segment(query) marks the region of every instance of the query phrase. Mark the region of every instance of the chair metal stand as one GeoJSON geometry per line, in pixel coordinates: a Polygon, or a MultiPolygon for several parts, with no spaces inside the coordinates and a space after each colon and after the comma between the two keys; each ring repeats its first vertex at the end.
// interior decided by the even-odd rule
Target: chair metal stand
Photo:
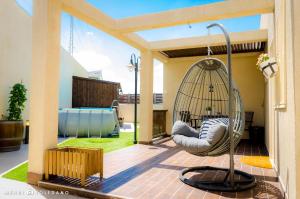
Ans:
{"type": "MultiPolygon", "coordinates": [[[[238,170],[234,170],[234,174],[235,178],[233,183],[232,183],[229,178],[230,170],[231,169],[206,166],[202,166],[200,167],[196,167],[186,168],[181,171],[179,176],[180,180],[186,184],[200,189],[212,191],[230,192],[234,192],[243,191],[252,188],[256,185],[256,182],[255,177],[245,172],[238,170]],[[223,172],[224,173],[225,172],[226,174],[223,179],[224,180],[219,180],[217,181],[213,178],[209,180],[196,180],[190,179],[185,177],[185,174],[192,172],[200,173],[205,172],[210,172],[210,171],[215,173],[215,175],[217,175],[223,172]]],[[[202,174],[205,175],[205,173],[202,174]]]]}

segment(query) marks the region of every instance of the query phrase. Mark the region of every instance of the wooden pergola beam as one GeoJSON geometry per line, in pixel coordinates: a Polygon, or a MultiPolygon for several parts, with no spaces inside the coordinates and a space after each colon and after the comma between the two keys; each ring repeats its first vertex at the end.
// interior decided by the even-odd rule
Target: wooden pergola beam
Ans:
{"type": "Polygon", "coordinates": [[[117,21],[112,18],[99,10],[92,5],[88,3],[84,0],[62,0],[62,9],[66,12],[79,19],[97,28],[102,31],[103,31],[116,38],[140,50],[144,50],[148,48],[148,43],[141,37],[134,33],[121,33],[121,32],[117,30],[117,21]]]}
{"type": "MultiPolygon", "coordinates": [[[[190,48],[203,47],[208,45],[212,46],[225,45],[225,39],[223,34],[218,34],[216,35],[215,35],[195,37],[176,39],[168,40],[154,41],[149,43],[150,45],[150,49],[153,51],[161,51],[168,50],[185,49],[190,48]]],[[[260,30],[251,31],[243,32],[238,32],[230,33],[231,43],[234,44],[241,43],[245,43],[261,41],[267,41],[268,39],[268,31],[264,29],[260,30]]]]}
{"type": "Polygon", "coordinates": [[[169,58],[161,53],[157,51],[153,51],[153,57],[163,63],[165,63],[169,62],[169,58]]]}
{"type": "Polygon", "coordinates": [[[217,20],[247,16],[262,14],[266,13],[270,13],[274,11],[274,0],[261,0],[257,1],[249,0],[230,0],[221,2],[198,6],[191,7],[180,9],[173,10],[157,13],[151,14],[147,14],[142,16],[130,17],[122,19],[116,20],[116,24],[119,31],[124,32],[134,32],[158,28],[161,28],[186,24],[198,23],[208,21],[217,20]]]}

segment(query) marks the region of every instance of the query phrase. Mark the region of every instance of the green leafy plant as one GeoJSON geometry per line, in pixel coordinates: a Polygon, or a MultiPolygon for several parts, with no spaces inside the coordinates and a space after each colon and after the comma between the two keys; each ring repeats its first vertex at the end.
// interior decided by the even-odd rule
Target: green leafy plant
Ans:
{"type": "Polygon", "coordinates": [[[25,107],[25,103],[27,99],[26,96],[27,89],[26,89],[24,84],[21,82],[22,83],[17,83],[13,86],[11,92],[10,90],[9,103],[8,114],[7,119],[13,121],[21,120],[22,118],[22,111],[23,111],[25,107]]]}

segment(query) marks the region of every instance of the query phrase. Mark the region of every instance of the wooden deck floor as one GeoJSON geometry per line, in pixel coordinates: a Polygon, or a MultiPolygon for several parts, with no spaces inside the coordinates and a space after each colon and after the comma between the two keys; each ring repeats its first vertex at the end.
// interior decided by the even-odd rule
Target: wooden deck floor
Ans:
{"type": "MultiPolygon", "coordinates": [[[[186,199],[199,199],[203,198],[207,199],[222,198],[283,198],[283,194],[280,187],[275,171],[272,169],[264,169],[246,165],[240,162],[240,157],[244,155],[267,155],[268,152],[264,146],[254,146],[246,142],[241,142],[236,150],[235,161],[235,168],[255,175],[258,182],[257,186],[251,190],[236,193],[208,192],[191,187],[181,182],[178,178],[178,174],[180,170],[186,167],[210,165],[209,166],[228,167],[228,155],[216,157],[199,157],[191,155],[175,146],[174,142],[170,140],[160,144],[152,145],[137,145],[130,147],[121,150],[106,154],[104,158],[104,180],[101,182],[95,177],[90,178],[84,190],[90,190],[106,194],[127,198],[136,198],[167,199],[171,198],[186,199]]],[[[74,187],[80,187],[79,180],[56,178],[49,182],[74,187]]]]}

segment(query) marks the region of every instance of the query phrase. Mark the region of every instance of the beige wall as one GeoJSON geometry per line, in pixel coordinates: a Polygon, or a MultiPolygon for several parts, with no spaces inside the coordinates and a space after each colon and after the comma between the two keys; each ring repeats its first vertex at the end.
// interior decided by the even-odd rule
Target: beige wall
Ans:
{"type": "MultiPolygon", "coordinates": [[[[300,44],[300,37],[299,39],[300,31],[300,17],[299,10],[300,4],[299,0],[293,0],[292,3],[291,16],[292,14],[292,23],[293,29],[292,27],[293,34],[292,41],[293,45],[294,57],[293,56],[294,64],[294,69],[295,91],[295,138],[294,142],[296,146],[295,145],[295,150],[296,172],[296,190],[300,190],[300,136],[300,77],[300,44]],[[294,56],[297,55],[299,56],[294,56]]],[[[296,196],[299,197],[299,195],[296,196]]]]}
{"type": "MultiPolygon", "coordinates": [[[[233,74],[233,78],[237,85],[240,91],[244,105],[245,111],[254,111],[254,125],[260,125],[264,126],[264,103],[265,87],[264,78],[260,71],[256,69],[256,62],[258,54],[256,53],[246,54],[233,55],[232,64],[233,74]]],[[[164,64],[164,108],[168,109],[167,116],[167,132],[170,133],[172,126],[172,121],[173,107],[177,90],[185,74],[192,64],[204,57],[199,57],[197,58],[188,58],[170,59],[170,61],[164,64]]],[[[225,56],[215,56],[223,61],[226,59],[225,56]]]]}
{"type": "MultiPolygon", "coordinates": [[[[28,93],[27,97],[29,100],[30,88],[30,80],[32,57],[32,18],[12,0],[1,0],[0,13],[0,42],[1,46],[0,51],[0,116],[3,114],[7,114],[8,98],[11,87],[16,83],[22,81],[28,89],[28,93]]],[[[59,107],[71,107],[72,87],[72,75],[87,77],[88,73],[80,64],[63,49],[61,47],[61,57],[60,64],[61,62],[60,75],[60,102],[59,107]]],[[[29,103],[27,100],[23,116],[24,120],[29,119],[29,103]]]]}
{"type": "MultiPolygon", "coordinates": [[[[120,110],[119,108],[119,113],[120,117],[123,117],[124,118],[124,122],[128,122],[130,123],[134,122],[134,104],[120,104],[119,106],[120,110]]],[[[139,123],[140,115],[140,106],[138,103],[137,110],[137,119],[139,123]]]]}
{"type": "Polygon", "coordinates": [[[287,0],[275,0],[275,13],[262,16],[262,28],[268,28],[269,32],[268,48],[268,52],[271,56],[276,57],[279,67],[279,72],[277,76],[268,81],[267,87],[268,93],[268,110],[267,115],[268,143],[270,155],[273,162],[274,166],[278,173],[280,181],[287,197],[295,199],[300,197],[299,188],[300,175],[299,174],[300,167],[299,154],[299,128],[299,118],[299,114],[296,108],[299,107],[299,75],[300,77],[299,68],[299,54],[299,39],[296,41],[299,36],[299,20],[300,22],[299,12],[292,10],[299,1],[287,0]]]}
{"type": "MultiPolygon", "coordinates": [[[[119,107],[119,115],[124,118],[124,122],[133,123],[134,121],[134,104],[120,104],[119,107]]],[[[140,119],[140,106],[138,103],[137,110],[137,120],[139,123],[140,119]]],[[[161,109],[163,108],[163,104],[154,104],[153,107],[153,109],[161,109]]]]}
{"type": "Polygon", "coordinates": [[[72,76],[88,77],[88,72],[66,51],[62,48],[61,47],[60,68],[60,83],[59,104],[59,108],[67,108],[72,107],[72,76]]]}
{"type": "MultiPolygon", "coordinates": [[[[1,47],[0,50],[0,115],[5,114],[8,107],[8,96],[12,86],[17,83],[22,81],[28,89],[29,87],[30,78],[31,70],[30,72],[31,62],[31,36],[32,32],[31,27],[31,17],[26,14],[13,0],[1,0],[0,13],[0,43],[1,47]]],[[[26,101],[26,108],[23,115],[24,119],[28,119],[28,107],[29,103],[26,101]]]]}

